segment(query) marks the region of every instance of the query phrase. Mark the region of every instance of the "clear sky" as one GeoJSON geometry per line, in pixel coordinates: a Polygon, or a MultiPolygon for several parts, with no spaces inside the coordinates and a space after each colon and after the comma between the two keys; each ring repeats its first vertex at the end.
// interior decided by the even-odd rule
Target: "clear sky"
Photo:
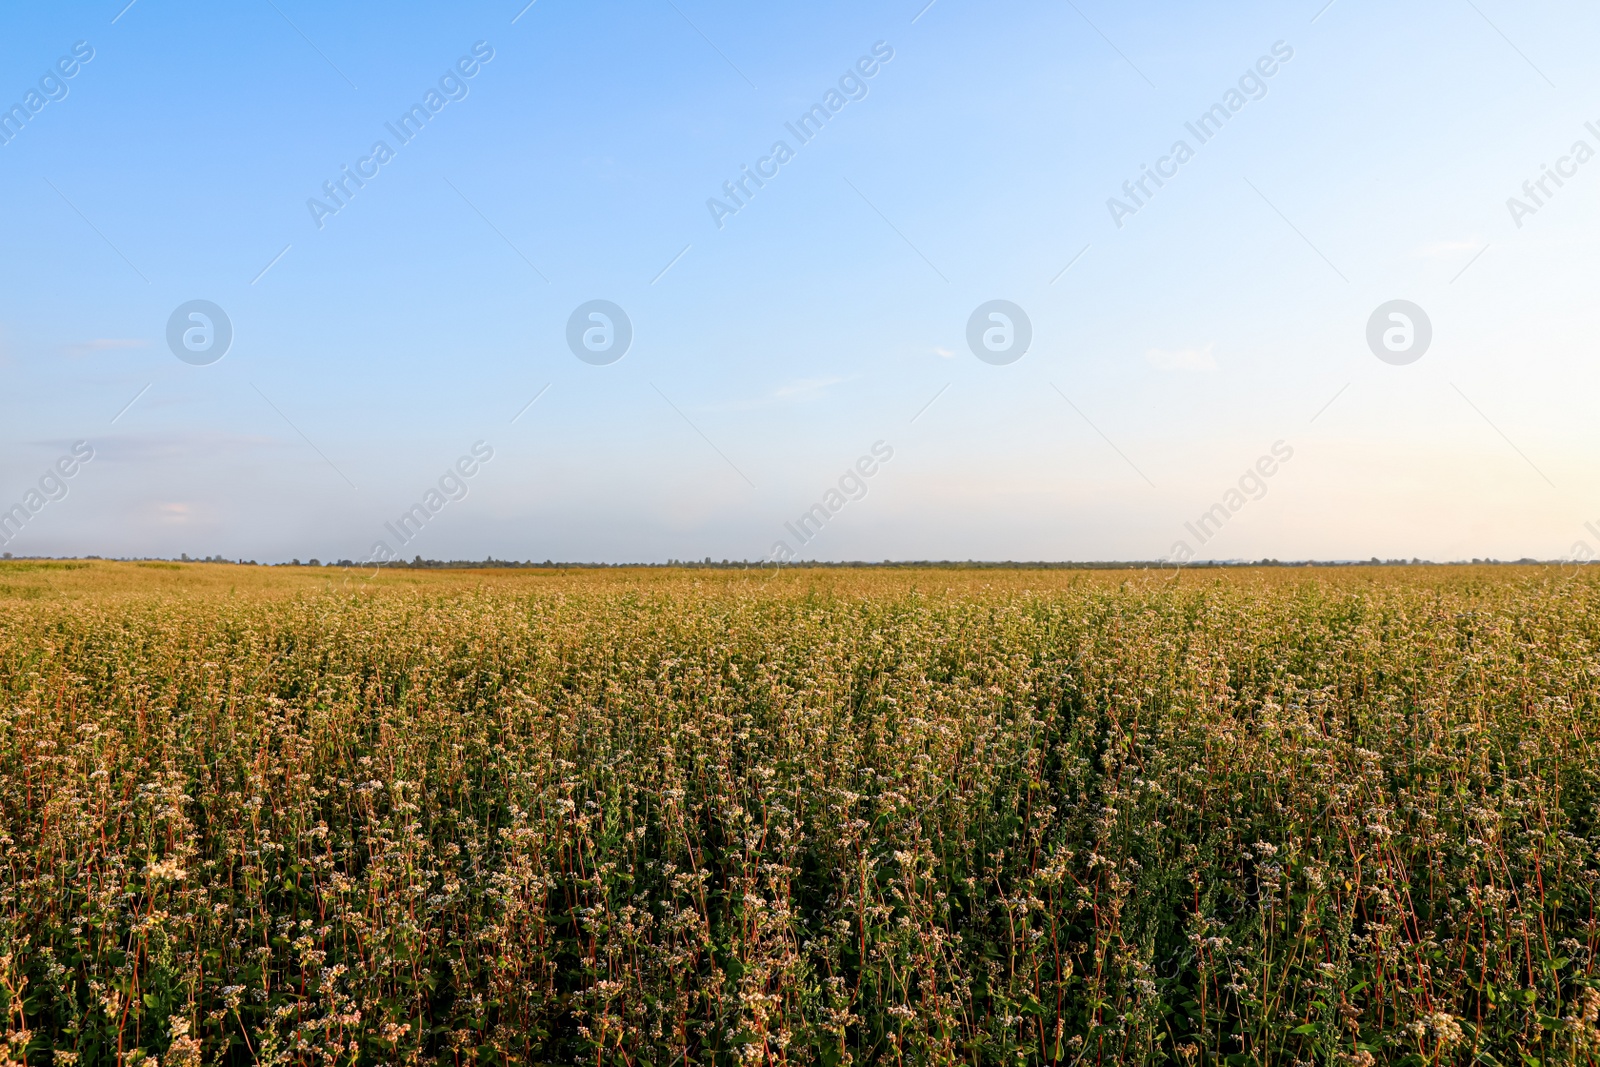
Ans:
{"type": "Polygon", "coordinates": [[[623,561],[682,559],[1124,559],[1207,558],[1551,558],[1600,551],[1597,275],[1600,215],[1600,13],[1592,5],[1469,0],[1113,4],[1097,0],[733,4],[707,0],[311,4],[305,0],[30,4],[4,13],[0,66],[0,192],[7,206],[0,270],[0,469],[0,534],[14,555],[212,555],[268,561],[402,556],[623,561]]]}

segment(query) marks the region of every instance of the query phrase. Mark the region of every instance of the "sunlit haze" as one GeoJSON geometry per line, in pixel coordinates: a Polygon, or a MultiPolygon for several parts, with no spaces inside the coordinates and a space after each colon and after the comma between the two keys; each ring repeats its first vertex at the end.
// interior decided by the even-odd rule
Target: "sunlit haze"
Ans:
{"type": "Polygon", "coordinates": [[[11,555],[220,556],[230,559],[895,560],[1559,559],[1600,555],[1595,278],[1600,262],[1600,79],[1592,57],[1600,13],[1576,2],[1112,4],[1097,0],[769,5],[690,1],[413,4],[117,0],[10,9],[0,41],[0,187],[8,206],[0,299],[0,538],[11,555]]]}

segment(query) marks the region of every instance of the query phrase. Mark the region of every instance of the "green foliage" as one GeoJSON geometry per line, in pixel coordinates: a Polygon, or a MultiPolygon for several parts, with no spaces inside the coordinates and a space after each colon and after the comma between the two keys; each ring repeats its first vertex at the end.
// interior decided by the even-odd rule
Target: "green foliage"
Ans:
{"type": "Polygon", "coordinates": [[[183,591],[177,576],[141,571],[135,591],[8,602],[0,620],[0,1008],[10,1037],[0,1063],[327,1064],[935,1064],[1595,1064],[1600,1048],[1595,899],[1600,839],[1600,587],[1538,570],[1386,571],[1241,572],[1161,578],[1055,572],[515,576],[451,572],[322,588],[183,591]]]}

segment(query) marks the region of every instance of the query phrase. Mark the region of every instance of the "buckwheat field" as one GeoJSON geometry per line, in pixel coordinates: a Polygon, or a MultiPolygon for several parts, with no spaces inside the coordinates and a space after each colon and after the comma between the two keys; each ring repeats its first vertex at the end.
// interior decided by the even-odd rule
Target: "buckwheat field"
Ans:
{"type": "Polygon", "coordinates": [[[1600,862],[1600,583],[1560,567],[1283,569],[1212,571],[841,570],[387,571],[11,561],[0,565],[0,995],[5,1064],[513,1064],[676,1065],[1483,1064],[1528,1067],[1599,1062],[1596,887],[1600,862]]]}

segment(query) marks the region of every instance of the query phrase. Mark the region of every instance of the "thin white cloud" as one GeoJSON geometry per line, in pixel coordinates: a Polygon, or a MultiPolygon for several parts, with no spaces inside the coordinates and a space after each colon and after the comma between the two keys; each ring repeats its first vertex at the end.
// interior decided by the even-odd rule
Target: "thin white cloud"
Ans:
{"type": "Polygon", "coordinates": [[[210,431],[183,433],[119,434],[97,437],[94,442],[98,462],[160,462],[183,458],[257,454],[263,451],[299,446],[287,439],[258,434],[236,434],[210,431]]]}
{"type": "Polygon", "coordinates": [[[934,354],[944,359],[950,359],[955,357],[957,353],[955,351],[941,347],[935,347],[933,350],[934,354]]]}
{"type": "Polygon", "coordinates": [[[851,380],[850,378],[833,376],[819,378],[797,379],[780,386],[771,394],[773,398],[779,400],[802,399],[813,399],[832,386],[851,380]]]}
{"type": "Polygon", "coordinates": [[[752,399],[736,400],[721,404],[701,405],[696,410],[709,411],[739,411],[757,409],[776,405],[809,402],[820,398],[833,386],[854,380],[857,376],[829,376],[825,377],[802,379],[793,379],[758,397],[752,399]]]}
{"type": "Polygon", "coordinates": [[[1460,240],[1444,240],[1427,243],[1414,250],[1413,254],[1414,258],[1448,258],[1457,257],[1464,253],[1477,252],[1485,243],[1480,239],[1473,238],[1460,240]]]}
{"type": "Polygon", "coordinates": [[[151,342],[141,339],[98,338],[86,341],[74,343],[63,346],[65,352],[72,356],[80,356],[98,352],[148,348],[151,342]]]}
{"type": "Polygon", "coordinates": [[[1188,371],[1208,371],[1217,369],[1213,353],[1215,342],[1199,347],[1170,350],[1150,348],[1146,353],[1146,358],[1152,365],[1165,370],[1188,371]]]}

